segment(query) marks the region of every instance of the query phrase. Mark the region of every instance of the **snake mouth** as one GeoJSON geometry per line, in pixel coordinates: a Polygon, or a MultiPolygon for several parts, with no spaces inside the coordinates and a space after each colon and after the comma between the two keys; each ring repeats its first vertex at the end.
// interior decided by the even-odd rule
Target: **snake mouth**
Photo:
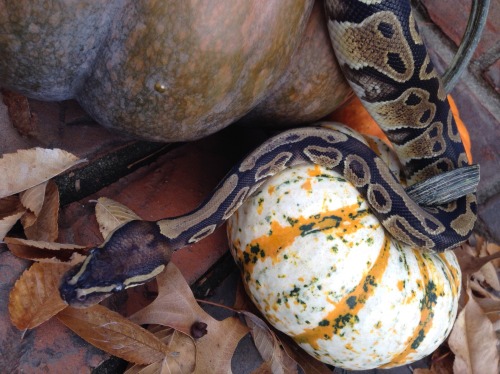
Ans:
{"type": "Polygon", "coordinates": [[[84,261],[80,266],[76,266],[69,270],[62,278],[59,290],[61,298],[70,306],[78,308],[85,308],[97,304],[115,292],[121,289],[120,285],[114,285],[95,287],[90,287],[84,283],[85,278],[77,278],[78,274],[85,265],[84,261]]]}
{"type": "Polygon", "coordinates": [[[91,295],[87,295],[79,293],[79,290],[65,284],[62,284],[59,290],[61,297],[69,306],[76,308],[87,308],[97,304],[112,294],[113,293],[100,293],[96,292],[91,295]]]}

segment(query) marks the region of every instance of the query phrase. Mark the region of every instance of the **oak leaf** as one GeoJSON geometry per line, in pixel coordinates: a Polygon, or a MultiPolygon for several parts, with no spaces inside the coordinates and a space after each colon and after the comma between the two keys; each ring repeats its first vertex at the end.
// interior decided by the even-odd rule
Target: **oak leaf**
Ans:
{"type": "Polygon", "coordinates": [[[137,364],[126,370],[125,374],[152,374],[161,373],[178,374],[191,373],[194,371],[196,362],[196,349],[194,340],[190,337],[172,328],[165,327],[158,325],[154,325],[148,329],[164,343],[167,345],[171,352],[162,360],[151,364],[147,366],[137,364]]]}
{"type": "Polygon", "coordinates": [[[34,148],[26,150],[19,150],[15,153],[4,154],[0,160],[0,190],[0,198],[18,193],[40,184],[57,175],[75,165],[85,161],[70,153],[60,149],[52,149],[34,148]]]}
{"type": "Polygon", "coordinates": [[[162,360],[171,353],[167,345],[166,345],[152,333],[134,323],[117,313],[112,311],[101,305],[95,305],[89,308],[79,309],[69,307],[61,311],[57,316],[60,321],[85,340],[91,344],[111,354],[137,364],[150,364],[157,361],[162,360]]]}
{"type": "Polygon", "coordinates": [[[231,359],[238,343],[248,332],[248,328],[235,317],[229,317],[221,321],[216,320],[203,310],[196,301],[188,285],[180,272],[173,264],[169,263],[166,268],[157,278],[159,295],[152,303],[130,317],[131,320],[139,324],[158,324],[172,327],[188,335],[193,323],[204,322],[207,326],[207,334],[196,341],[196,372],[203,373],[231,373],[231,359]]]}
{"type": "Polygon", "coordinates": [[[57,240],[58,236],[59,195],[58,188],[54,181],[51,180],[46,183],[46,188],[44,188],[44,194],[42,198],[42,205],[40,209],[35,215],[35,219],[31,221],[29,225],[22,219],[25,234],[28,239],[42,241],[53,242],[57,240]]]}
{"type": "Polygon", "coordinates": [[[12,323],[21,330],[34,328],[52,317],[68,305],[59,297],[59,285],[62,274],[68,270],[70,266],[63,264],[50,264],[34,263],[30,268],[26,270],[16,282],[10,293],[9,302],[9,311],[12,323]]]}
{"type": "Polygon", "coordinates": [[[250,329],[254,342],[261,356],[266,363],[268,363],[272,373],[278,374],[287,373],[298,373],[297,363],[290,357],[275,334],[269,328],[266,323],[256,316],[249,312],[241,311],[241,312],[245,317],[246,324],[250,329]]]}
{"type": "Polygon", "coordinates": [[[3,240],[4,238],[14,225],[22,216],[26,210],[22,205],[20,201],[18,196],[9,196],[4,198],[0,199],[0,240],[3,240]]]}
{"type": "Polygon", "coordinates": [[[282,372],[291,373],[297,371],[297,364],[305,373],[328,374],[332,371],[323,363],[315,359],[301,348],[288,336],[284,334],[275,332],[259,317],[255,313],[259,312],[244,290],[243,284],[241,280],[238,284],[233,308],[237,309],[239,314],[243,315],[249,327],[256,346],[265,362],[259,369],[265,372],[266,369],[276,372],[282,372]]]}
{"type": "Polygon", "coordinates": [[[45,181],[20,193],[19,197],[22,204],[29,212],[31,214],[27,214],[23,217],[24,221],[23,225],[25,227],[31,226],[38,216],[42,208],[45,198],[45,193],[48,182],[49,181],[45,181]]]}
{"type": "Polygon", "coordinates": [[[4,240],[11,252],[18,257],[45,263],[53,263],[55,264],[64,263],[68,265],[74,265],[83,261],[86,256],[86,250],[90,247],[86,247],[74,244],[58,243],[53,242],[37,241],[25,239],[6,237],[4,240]]]}
{"type": "Polygon", "coordinates": [[[497,349],[497,338],[492,323],[476,301],[469,287],[467,290],[468,300],[465,306],[459,314],[449,338],[448,343],[455,356],[453,368],[455,373],[465,373],[498,374],[499,370],[499,355],[497,349]]]}

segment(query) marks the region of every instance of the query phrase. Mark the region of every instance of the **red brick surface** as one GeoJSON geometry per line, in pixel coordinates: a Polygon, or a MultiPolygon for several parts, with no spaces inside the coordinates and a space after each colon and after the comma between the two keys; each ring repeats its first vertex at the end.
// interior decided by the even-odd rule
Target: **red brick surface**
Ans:
{"type": "Polygon", "coordinates": [[[496,92],[500,94],[500,60],[497,60],[497,61],[488,67],[483,73],[483,75],[486,80],[493,88],[496,92]]]}
{"type": "MultiPolygon", "coordinates": [[[[449,38],[454,41],[458,46],[465,30],[472,0],[421,0],[431,19],[443,32],[449,38]]],[[[489,52],[493,47],[498,46],[500,29],[500,4],[499,0],[492,0],[490,6],[487,22],[479,44],[474,54],[474,58],[478,58],[485,53],[489,52]]]]}

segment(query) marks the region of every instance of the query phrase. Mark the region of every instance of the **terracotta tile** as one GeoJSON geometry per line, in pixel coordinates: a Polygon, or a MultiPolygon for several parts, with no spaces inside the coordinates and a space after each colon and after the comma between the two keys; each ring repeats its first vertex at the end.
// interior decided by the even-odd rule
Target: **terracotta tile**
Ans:
{"type": "MultiPolygon", "coordinates": [[[[421,0],[429,15],[433,22],[452,40],[458,45],[465,30],[472,0],[421,0]]],[[[488,52],[497,44],[500,31],[500,24],[498,21],[500,18],[500,7],[496,1],[491,1],[487,22],[477,49],[474,55],[475,60],[485,53],[488,52]]]]}
{"type": "Polygon", "coordinates": [[[483,72],[483,76],[490,85],[494,88],[497,93],[500,93],[500,60],[497,60],[496,62],[492,64],[483,72]]]}
{"type": "Polygon", "coordinates": [[[81,373],[89,373],[109,356],[105,353],[87,344],[55,319],[52,319],[36,328],[25,332],[19,330],[11,324],[8,309],[9,292],[15,282],[30,262],[18,259],[9,252],[4,244],[0,244],[0,301],[0,351],[0,373],[32,373],[36,372],[65,373],[71,368],[70,372],[81,373]]]}
{"type": "MultiPolygon", "coordinates": [[[[30,111],[35,114],[38,119],[37,133],[33,136],[27,137],[20,136],[7,120],[0,121],[0,130],[2,134],[0,141],[0,153],[14,152],[18,149],[38,146],[52,148],[61,148],[69,151],[80,157],[88,157],[99,152],[103,152],[119,145],[134,141],[125,135],[111,132],[93,121],[81,108],[76,101],[52,102],[45,102],[29,99],[30,111]]],[[[5,109],[5,107],[0,98],[0,119],[5,109]]]]}
{"type": "MultiPolygon", "coordinates": [[[[145,220],[153,220],[185,214],[198,206],[208,195],[226,173],[235,160],[225,154],[225,143],[229,140],[221,136],[214,136],[206,139],[181,146],[160,158],[149,166],[141,168],[99,192],[79,202],[68,205],[61,210],[61,221],[60,241],[89,245],[94,245],[102,242],[94,216],[94,204],[89,202],[101,196],[109,197],[129,207],[145,220]]],[[[173,260],[189,282],[194,282],[228,250],[225,230],[223,226],[213,234],[199,242],[174,253],[173,260]]]]}
{"type": "MultiPolygon", "coordinates": [[[[491,112],[488,107],[484,102],[486,98],[479,92],[474,89],[474,85],[469,81],[471,75],[467,75],[460,79],[451,93],[457,105],[461,117],[468,129],[470,135],[472,148],[473,162],[481,164],[481,177],[478,189],[478,196],[481,203],[499,192],[498,187],[500,184],[500,174],[498,174],[498,166],[500,162],[500,126],[499,119],[496,114],[491,112]]],[[[443,72],[446,65],[440,49],[429,48],[430,56],[438,71],[443,72]]]]}

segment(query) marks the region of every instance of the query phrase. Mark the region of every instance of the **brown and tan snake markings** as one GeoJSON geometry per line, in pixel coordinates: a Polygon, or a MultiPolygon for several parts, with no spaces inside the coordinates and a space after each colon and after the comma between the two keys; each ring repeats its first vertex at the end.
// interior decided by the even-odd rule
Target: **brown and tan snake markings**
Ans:
{"type": "Polygon", "coordinates": [[[188,241],[188,243],[195,243],[208,236],[214,232],[217,227],[216,223],[203,228],[194,234],[188,241]]]}
{"type": "Polygon", "coordinates": [[[278,173],[286,168],[288,162],[292,159],[293,155],[291,152],[281,152],[274,157],[270,162],[259,167],[258,167],[257,171],[255,175],[255,181],[258,181],[264,178],[274,175],[278,173]]]}
{"type": "Polygon", "coordinates": [[[382,185],[375,183],[368,185],[367,198],[370,206],[372,206],[378,211],[382,213],[389,213],[392,208],[392,201],[389,193],[382,185]]]}
{"type": "MultiPolygon", "coordinates": [[[[169,258],[173,251],[200,240],[211,233],[238,209],[246,198],[257,192],[266,179],[285,169],[305,162],[318,164],[336,171],[352,182],[367,199],[370,208],[387,231],[396,239],[412,246],[438,251],[450,249],[467,240],[473,228],[476,216],[476,198],[473,194],[461,197],[450,203],[423,208],[412,200],[399,181],[381,159],[367,146],[347,132],[317,127],[306,127],[287,131],[269,139],[233,168],[209,197],[198,208],[181,216],[166,218],[156,222],[132,221],[117,229],[103,245],[92,252],[84,263],[70,270],[61,286],[61,295],[70,305],[87,306],[130,284],[130,280],[147,281],[169,258]],[[149,232],[155,240],[141,248],[140,242],[149,232]],[[112,269],[127,269],[122,272],[112,269]]],[[[425,181],[434,176],[467,164],[467,158],[440,80],[426,52],[408,2],[397,0],[325,0],[327,23],[333,47],[345,75],[354,91],[394,145],[409,185],[425,181]]]]}
{"type": "Polygon", "coordinates": [[[366,185],[370,182],[371,178],[370,168],[364,159],[357,155],[350,154],[345,157],[344,175],[348,181],[352,183],[355,187],[361,187],[366,185]]]}
{"type": "Polygon", "coordinates": [[[423,41],[418,31],[418,30],[413,13],[410,13],[409,20],[409,28],[411,36],[413,42],[418,45],[422,45],[423,41]]]}
{"type": "Polygon", "coordinates": [[[475,214],[477,202],[475,195],[466,195],[466,211],[455,219],[450,223],[451,228],[461,235],[468,235],[472,230],[474,226],[476,214],[475,214]]]}
{"type": "Polygon", "coordinates": [[[402,27],[394,14],[388,11],[382,11],[366,18],[363,22],[357,25],[350,23],[336,23],[331,26],[340,47],[337,51],[337,57],[340,63],[344,63],[355,69],[369,66],[373,68],[398,82],[404,82],[412,77],[414,69],[414,63],[410,47],[403,33],[402,27]]]}
{"type": "Polygon", "coordinates": [[[382,102],[377,104],[373,103],[371,105],[373,108],[376,120],[383,120],[384,128],[388,130],[398,129],[403,127],[418,128],[423,128],[429,125],[435,117],[436,105],[430,101],[430,93],[420,88],[413,87],[407,89],[401,96],[394,100],[382,102]]]}
{"type": "Polygon", "coordinates": [[[329,168],[334,168],[339,164],[343,157],[342,152],[337,149],[330,147],[326,147],[311,145],[305,148],[303,152],[307,157],[310,162],[317,164],[322,165],[329,168]]]}
{"type": "Polygon", "coordinates": [[[245,187],[238,191],[237,193],[230,203],[230,204],[225,211],[224,214],[222,218],[223,220],[227,220],[238,209],[244,201],[248,195],[249,190],[251,189],[249,187],[245,187]]]}
{"type": "MultiPolygon", "coordinates": [[[[427,55],[420,69],[419,73],[419,77],[422,81],[429,80],[433,79],[438,80],[440,79],[428,55],[427,55]]],[[[446,100],[446,93],[444,90],[443,85],[439,84],[438,89],[436,93],[438,100],[442,101],[446,100]]]]}
{"type": "Polygon", "coordinates": [[[427,128],[422,134],[400,146],[395,145],[395,148],[398,148],[398,153],[403,155],[407,158],[428,158],[440,156],[446,151],[446,143],[443,134],[443,124],[439,122],[435,122],[427,128]]]}
{"type": "Polygon", "coordinates": [[[453,120],[454,122],[453,115],[451,109],[448,111],[447,118],[447,125],[448,133],[447,131],[448,138],[452,140],[453,142],[461,144],[462,142],[460,135],[456,126],[453,126],[453,120]]]}

